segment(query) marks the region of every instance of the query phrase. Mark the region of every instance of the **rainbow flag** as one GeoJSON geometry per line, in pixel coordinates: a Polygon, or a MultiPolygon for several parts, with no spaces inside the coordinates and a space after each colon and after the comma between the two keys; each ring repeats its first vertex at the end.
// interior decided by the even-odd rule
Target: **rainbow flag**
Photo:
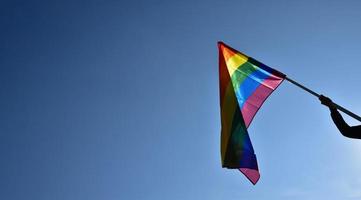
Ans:
{"type": "Polygon", "coordinates": [[[220,89],[221,125],[221,148],[222,168],[238,169],[255,185],[260,177],[255,153],[247,130],[255,115],[269,95],[281,84],[285,77],[285,75],[233,49],[222,42],[218,42],[219,54],[219,67],[220,89]]]}

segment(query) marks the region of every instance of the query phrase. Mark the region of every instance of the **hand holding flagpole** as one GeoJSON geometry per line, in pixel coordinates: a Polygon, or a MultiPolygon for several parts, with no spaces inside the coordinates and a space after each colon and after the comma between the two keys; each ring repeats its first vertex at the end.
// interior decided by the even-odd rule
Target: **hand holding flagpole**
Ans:
{"type": "MultiPolygon", "coordinates": [[[[331,101],[332,106],[336,108],[346,114],[361,122],[361,117],[355,114],[341,106],[331,101]]],[[[291,79],[286,76],[285,79],[286,80],[295,85],[306,91],[315,96],[318,98],[320,98],[322,95],[319,94],[302,85],[291,79]]]]}

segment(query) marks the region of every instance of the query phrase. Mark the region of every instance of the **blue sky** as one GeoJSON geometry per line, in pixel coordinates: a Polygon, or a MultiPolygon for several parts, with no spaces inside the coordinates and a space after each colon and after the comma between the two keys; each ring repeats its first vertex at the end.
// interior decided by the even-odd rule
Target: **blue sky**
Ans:
{"type": "MultiPolygon", "coordinates": [[[[136,0],[132,1],[4,1],[0,2],[0,178],[0,199],[14,200],[27,199],[45,200],[50,199],[89,200],[138,199],[143,200],[176,199],[270,199],[359,199],[361,195],[361,156],[361,141],[343,138],[331,121],[328,110],[319,103],[317,99],[287,82],[283,83],[261,108],[249,130],[261,173],[261,180],[254,186],[238,171],[221,168],[219,144],[220,130],[217,41],[221,40],[235,48],[275,68],[356,113],[361,114],[360,73],[359,56],[361,52],[361,3],[357,1],[155,1],[136,0]]],[[[358,124],[355,120],[345,117],[350,124],[358,124]]]]}

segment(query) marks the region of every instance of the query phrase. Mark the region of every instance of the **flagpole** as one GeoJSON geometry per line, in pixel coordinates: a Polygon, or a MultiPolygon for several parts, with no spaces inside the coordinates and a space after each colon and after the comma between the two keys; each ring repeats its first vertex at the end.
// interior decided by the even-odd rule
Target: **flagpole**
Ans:
{"type": "MultiPolygon", "coordinates": [[[[315,96],[316,96],[318,99],[321,95],[306,87],[291,79],[286,76],[285,79],[286,80],[295,85],[306,91],[315,96]]],[[[335,107],[339,110],[348,115],[361,122],[361,117],[355,114],[341,106],[333,102],[332,102],[335,107]]]]}
{"type": "Polygon", "coordinates": [[[286,76],[285,79],[286,80],[299,87],[313,95],[317,97],[318,98],[321,96],[317,93],[306,87],[291,79],[286,76]]]}

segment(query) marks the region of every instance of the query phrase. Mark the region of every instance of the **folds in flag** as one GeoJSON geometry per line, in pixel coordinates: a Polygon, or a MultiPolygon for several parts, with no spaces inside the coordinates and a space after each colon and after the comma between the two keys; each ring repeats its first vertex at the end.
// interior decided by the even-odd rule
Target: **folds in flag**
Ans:
{"type": "Polygon", "coordinates": [[[222,42],[218,42],[219,54],[219,72],[221,119],[221,148],[222,168],[238,169],[255,185],[260,177],[255,153],[247,130],[255,115],[269,95],[281,84],[285,77],[285,75],[261,63],[256,60],[241,53],[228,46],[222,42]]]}

